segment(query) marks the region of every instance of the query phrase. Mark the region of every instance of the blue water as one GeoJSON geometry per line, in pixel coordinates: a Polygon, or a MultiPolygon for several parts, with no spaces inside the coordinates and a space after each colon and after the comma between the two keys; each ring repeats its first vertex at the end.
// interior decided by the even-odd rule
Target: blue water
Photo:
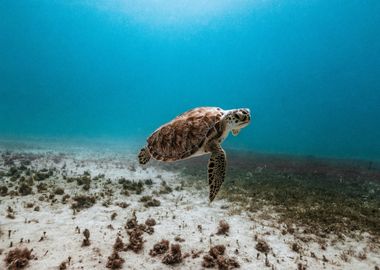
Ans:
{"type": "Polygon", "coordinates": [[[227,109],[249,106],[254,114],[253,124],[244,129],[238,137],[227,138],[226,147],[266,152],[372,159],[380,159],[380,0],[308,1],[283,0],[249,1],[233,0],[183,1],[179,0],[145,1],[63,1],[42,0],[38,1],[0,1],[0,137],[70,137],[121,139],[134,138],[142,142],[159,125],[190,108],[200,106],[217,106],[227,109]]]}

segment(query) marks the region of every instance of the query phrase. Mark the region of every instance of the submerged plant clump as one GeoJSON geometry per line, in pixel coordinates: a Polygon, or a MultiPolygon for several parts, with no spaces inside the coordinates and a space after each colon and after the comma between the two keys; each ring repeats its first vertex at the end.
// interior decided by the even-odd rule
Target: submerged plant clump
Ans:
{"type": "Polygon", "coordinates": [[[264,253],[268,253],[270,250],[270,248],[267,242],[263,240],[259,240],[255,247],[256,249],[257,250],[264,253]]]}
{"type": "Polygon", "coordinates": [[[15,217],[15,213],[12,207],[8,206],[7,209],[7,213],[6,217],[10,219],[14,219],[15,217]]]}
{"type": "Polygon", "coordinates": [[[54,194],[59,195],[63,195],[64,193],[64,189],[59,187],[58,187],[54,189],[54,194]]]}
{"type": "Polygon", "coordinates": [[[40,193],[47,191],[48,187],[46,183],[39,183],[37,186],[37,191],[40,193]]]}
{"type": "Polygon", "coordinates": [[[156,225],[156,220],[153,218],[148,218],[145,222],[146,225],[148,226],[152,226],[152,227],[156,225]]]}
{"type": "Polygon", "coordinates": [[[136,228],[128,232],[129,238],[129,243],[127,246],[127,248],[132,250],[136,253],[143,249],[143,239],[142,234],[143,236],[143,231],[138,228],[136,228]]]}
{"type": "Polygon", "coordinates": [[[37,181],[41,181],[45,180],[54,174],[55,173],[51,170],[49,170],[45,168],[46,169],[42,169],[39,171],[35,172],[34,177],[35,180],[37,181]]]}
{"type": "Polygon", "coordinates": [[[92,207],[96,202],[96,198],[93,196],[82,195],[78,195],[74,197],[73,196],[74,203],[71,205],[72,209],[77,210],[79,210],[92,207]]]}
{"type": "Polygon", "coordinates": [[[26,183],[22,183],[19,188],[18,191],[22,196],[24,196],[28,195],[32,193],[32,188],[28,185],[26,183]]]}
{"type": "Polygon", "coordinates": [[[106,267],[112,269],[121,269],[123,264],[124,264],[125,260],[119,256],[118,252],[116,251],[114,251],[111,256],[108,257],[108,261],[107,262],[106,267]]]}
{"type": "Polygon", "coordinates": [[[82,242],[82,247],[85,246],[89,246],[90,244],[90,239],[89,241],[90,235],[90,233],[88,229],[85,229],[83,232],[84,237],[85,237],[82,242]]]}
{"type": "Polygon", "coordinates": [[[161,202],[159,200],[155,199],[152,199],[148,201],[143,205],[146,207],[157,207],[161,205],[161,202]]]}
{"type": "Polygon", "coordinates": [[[149,234],[153,234],[154,233],[154,229],[153,227],[146,224],[138,224],[138,223],[135,211],[132,214],[132,218],[128,219],[124,229],[126,229],[129,236],[129,244],[127,245],[127,249],[131,249],[132,250],[136,253],[143,249],[143,233],[145,232],[149,234]]]}
{"type": "Polygon", "coordinates": [[[9,270],[20,269],[24,268],[25,267],[29,264],[29,260],[33,259],[35,257],[31,254],[32,252],[33,251],[26,248],[23,249],[17,248],[10,251],[9,252],[5,258],[5,262],[9,270]]]}
{"type": "Polygon", "coordinates": [[[115,242],[113,246],[113,252],[111,256],[109,256],[107,261],[106,268],[115,269],[121,269],[125,261],[123,258],[121,258],[118,252],[121,251],[126,251],[127,249],[120,237],[118,236],[115,241],[115,242]]]}
{"type": "Polygon", "coordinates": [[[216,234],[219,235],[227,235],[229,231],[230,227],[228,223],[224,220],[222,220],[219,222],[219,226],[216,234]]]}
{"type": "Polygon", "coordinates": [[[209,253],[212,257],[216,258],[220,255],[223,255],[225,251],[225,249],[226,249],[224,245],[218,245],[211,247],[209,251],[209,253]]]}
{"type": "Polygon", "coordinates": [[[114,251],[125,251],[126,249],[125,245],[120,237],[118,236],[116,239],[113,247],[114,251]]]}
{"type": "Polygon", "coordinates": [[[224,256],[218,256],[217,258],[217,262],[218,268],[222,270],[226,270],[235,268],[239,268],[240,266],[240,265],[236,259],[224,256]]]}
{"type": "Polygon", "coordinates": [[[182,258],[181,247],[179,244],[172,244],[170,250],[170,251],[167,255],[166,254],[162,260],[163,263],[166,264],[176,264],[182,262],[182,258]]]}
{"type": "Polygon", "coordinates": [[[8,190],[7,186],[0,186],[0,196],[6,196],[8,194],[8,190]]]}
{"type": "Polygon", "coordinates": [[[134,181],[128,180],[124,178],[122,178],[118,181],[120,185],[121,183],[125,195],[129,194],[129,192],[133,192],[137,194],[141,194],[144,189],[144,183],[141,181],[136,182],[134,181]]]}
{"type": "Polygon", "coordinates": [[[212,268],[216,266],[220,269],[229,269],[238,268],[241,266],[240,265],[236,259],[224,255],[226,249],[224,245],[218,245],[211,247],[208,254],[207,254],[203,257],[202,266],[206,268],[212,268]]]}
{"type": "Polygon", "coordinates": [[[159,192],[159,194],[168,194],[172,192],[174,190],[165,182],[167,181],[162,181],[159,192]]]}
{"type": "Polygon", "coordinates": [[[166,253],[169,249],[169,241],[164,239],[163,238],[160,242],[156,243],[153,247],[154,248],[150,250],[149,255],[153,257],[158,255],[166,253]]]}
{"type": "Polygon", "coordinates": [[[67,262],[63,261],[65,262],[62,262],[59,266],[59,270],[66,270],[67,268],[67,262]]]}
{"type": "Polygon", "coordinates": [[[142,202],[147,202],[151,200],[152,200],[152,196],[146,195],[144,196],[142,196],[139,201],[142,202]]]}

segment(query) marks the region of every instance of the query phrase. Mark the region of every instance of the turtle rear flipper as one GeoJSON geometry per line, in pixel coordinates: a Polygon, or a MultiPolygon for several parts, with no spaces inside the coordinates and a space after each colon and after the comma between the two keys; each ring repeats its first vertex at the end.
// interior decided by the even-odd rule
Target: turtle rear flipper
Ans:
{"type": "Polygon", "coordinates": [[[139,162],[141,165],[145,164],[150,160],[150,156],[151,157],[149,152],[147,148],[142,148],[140,151],[138,156],[139,162]]]}
{"type": "Polygon", "coordinates": [[[213,201],[217,194],[223,182],[224,182],[226,166],[226,156],[224,151],[220,145],[218,144],[217,144],[212,147],[211,156],[208,165],[208,170],[209,192],[209,200],[210,204],[213,201]]]}

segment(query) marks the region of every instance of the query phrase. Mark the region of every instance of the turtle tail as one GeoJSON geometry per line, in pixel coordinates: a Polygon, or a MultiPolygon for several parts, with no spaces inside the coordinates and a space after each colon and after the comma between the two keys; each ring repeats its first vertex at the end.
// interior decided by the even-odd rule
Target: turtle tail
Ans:
{"type": "Polygon", "coordinates": [[[147,147],[141,149],[138,156],[139,162],[141,165],[145,164],[149,161],[151,157],[149,152],[147,148],[147,147]]]}

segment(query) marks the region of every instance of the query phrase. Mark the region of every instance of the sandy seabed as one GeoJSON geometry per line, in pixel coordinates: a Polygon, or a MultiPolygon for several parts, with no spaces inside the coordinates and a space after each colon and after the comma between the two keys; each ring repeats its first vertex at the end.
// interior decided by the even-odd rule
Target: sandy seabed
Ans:
{"type": "Polygon", "coordinates": [[[371,244],[369,235],[363,234],[360,240],[348,238],[323,247],[317,238],[302,244],[292,233],[284,233],[283,229],[276,221],[276,212],[270,209],[253,213],[247,212],[235,212],[233,203],[217,198],[212,204],[208,205],[208,186],[205,178],[203,187],[187,184],[188,179],[174,170],[167,170],[155,163],[151,166],[142,167],[137,164],[135,153],[126,154],[106,153],[76,150],[62,151],[29,150],[8,151],[2,150],[0,164],[0,186],[4,187],[0,199],[0,269],[17,269],[25,264],[25,269],[106,269],[120,264],[122,269],[202,269],[208,266],[212,269],[232,269],[236,267],[243,269],[380,269],[380,247],[371,244]],[[29,258],[17,262],[9,260],[9,254],[17,248],[32,250],[29,258]],[[170,241],[169,250],[152,257],[154,245],[164,239],[170,241]],[[219,245],[225,246],[223,254],[209,253],[210,249],[219,245]],[[225,221],[230,227],[220,231],[220,221],[225,221]],[[111,255],[116,253],[120,259],[112,265],[111,255]],[[171,244],[179,244],[180,252],[170,249],[171,244]],[[113,247],[117,238],[122,242],[121,247],[113,247]],[[86,243],[85,228],[89,233],[86,243]],[[150,224],[154,218],[156,224],[150,224]]]}

